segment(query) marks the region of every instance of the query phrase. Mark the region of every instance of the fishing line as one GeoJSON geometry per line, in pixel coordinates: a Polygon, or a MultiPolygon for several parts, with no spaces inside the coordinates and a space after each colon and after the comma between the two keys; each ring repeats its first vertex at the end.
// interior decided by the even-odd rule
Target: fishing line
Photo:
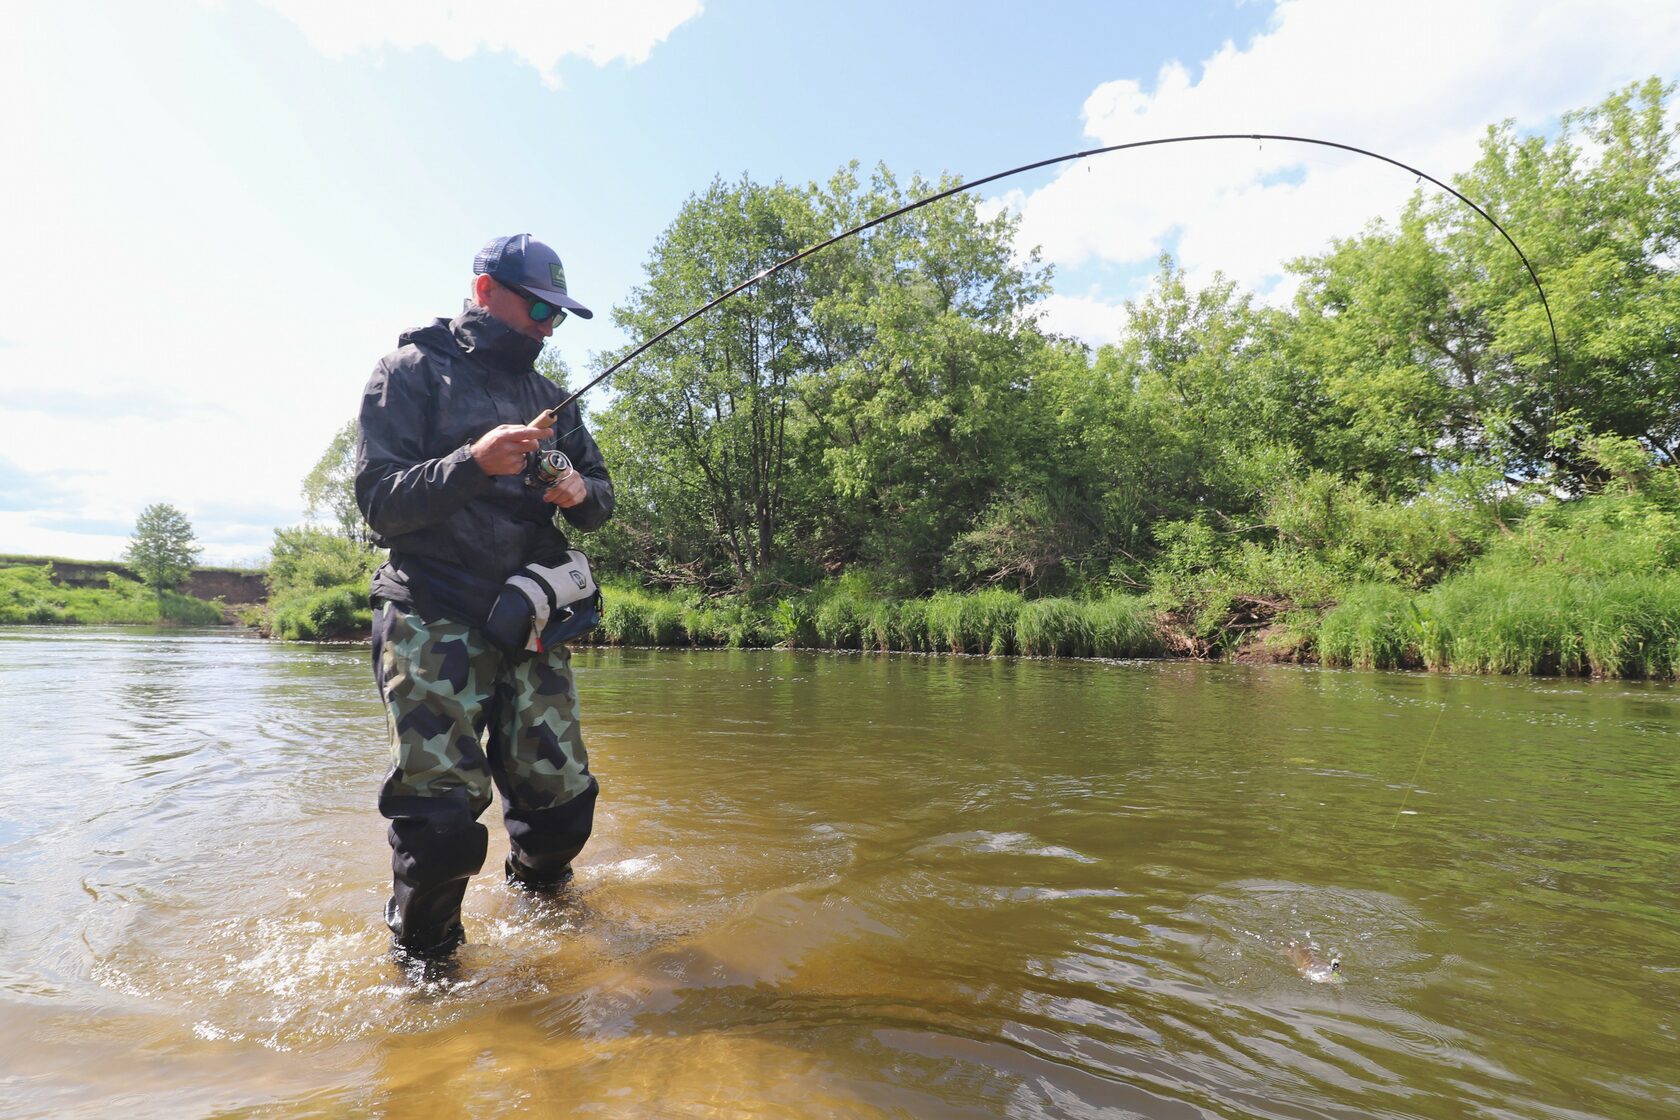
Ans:
{"type": "Polygon", "coordinates": [[[1238,140],[1261,142],[1268,140],[1326,147],[1376,159],[1404,170],[1452,195],[1493,226],[1517,254],[1534,284],[1546,316],[1552,345],[1554,376],[1561,371],[1560,349],[1550,304],[1536,270],[1510,233],[1481,206],[1437,177],[1394,158],[1361,147],[1313,137],[1264,133],[1213,133],[1149,139],[1083,150],[1024,164],[951,187],[899,207],[814,244],[762,270],[700,306],[631,350],[558,404],[539,415],[532,425],[547,430],[554,424],[561,410],[678,330],[734,296],[804,258],[883,223],[962,192],[969,191],[1006,178],[1055,165],[1121,151],[1185,143],[1238,140]]]}
{"type": "Polygon", "coordinates": [[[1397,827],[1401,817],[1405,813],[1407,803],[1414,789],[1429,748],[1433,741],[1446,707],[1445,701],[1443,702],[1429,734],[1424,743],[1415,769],[1405,794],[1391,826],[1391,830],[1397,827]]]}

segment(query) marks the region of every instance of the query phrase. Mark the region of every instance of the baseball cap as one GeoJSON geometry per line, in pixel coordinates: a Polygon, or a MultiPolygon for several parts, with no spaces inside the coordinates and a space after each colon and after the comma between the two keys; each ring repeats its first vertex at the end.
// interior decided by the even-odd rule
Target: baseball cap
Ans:
{"type": "Polygon", "coordinates": [[[565,273],[560,259],[551,247],[528,234],[493,238],[475,257],[473,267],[474,274],[487,274],[497,281],[516,286],[568,310],[585,319],[593,318],[593,312],[567,294],[565,273]]]}

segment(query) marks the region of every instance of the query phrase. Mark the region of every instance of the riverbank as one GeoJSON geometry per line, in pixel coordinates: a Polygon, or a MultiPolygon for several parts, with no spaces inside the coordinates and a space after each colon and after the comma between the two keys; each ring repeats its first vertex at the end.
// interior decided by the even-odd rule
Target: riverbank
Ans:
{"type": "MultiPolygon", "coordinates": [[[[775,598],[706,594],[699,589],[653,590],[621,575],[604,577],[605,616],[586,644],[670,647],[794,648],[1099,658],[1184,658],[1486,673],[1674,679],[1680,674],[1680,507],[1670,486],[1646,486],[1567,502],[1547,501],[1514,513],[1471,545],[1462,537],[1451,562],[1423,563],[1380,534],[1365,541],[1358,532],[1301,534],[1198,551],[1194,541],[1160,563],[1139,593],[1038,597],[999,588],[900,597],[866,572],[855,571],[810,589],[792,589],[775,598]]],[[[366,600],[367,575],[379,556],[325,533],[288,531],[280,536],[271,575],[276,591],[262,622],[271,636],[303,640],[367,637],[370,621],[366,600]]],[[[1408,522],[1431,522],[1430,533],[1451,535],[1452,523],[1413,508],[1408,522]]],[[[1446,556],[1440,541],[1406,539],[1418,555],[1446,556]]]]}
{"type": "Polygon", "coordinates": [[[96,579],[85,571],[78,579],[65,579],[57,574],[57,565],[68,564],[91,571],[102,565],[29,557],[0,557],[0,624],[121,625],[172,625],[209,626],[237,622],[237,607],[173,591],[155,592],[117,570],[102,570],[96,579]]]}
{"type": "Polygon", "coordinates": [[[1680,575],[1625,573],[1602,579],[1553,574],[1523,582],[1500,578],[1499,571],[1471,571],[1423,593],[1380,584],[1356,586],[1342,599],[1318,611],[1253,596],[1235,603],[1227,641],[1214,645],[1185,613],[1156,610],[1145,596],[1029,600],[1012,591],[994,590],[900,601],[872,599],[850,593],[842,582],[757,611],[743,601],[711,601],[623,585],[607,585],[605,617],[588,644],[757,648],[762,647],[1096,658],[1184,658],[1480,673],[1674,679],[1680,676],[1680,575]]]}

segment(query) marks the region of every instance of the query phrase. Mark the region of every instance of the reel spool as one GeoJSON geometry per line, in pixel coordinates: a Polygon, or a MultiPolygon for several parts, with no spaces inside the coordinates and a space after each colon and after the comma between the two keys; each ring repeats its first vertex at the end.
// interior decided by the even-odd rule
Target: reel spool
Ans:
{"type": "Polygon", "coordinates": [[[524,483],[527,488],[544,492],[573,471],[572,463],[566,455],[557,449],[537,451],[529,453],[524,474],[524,483]]]}

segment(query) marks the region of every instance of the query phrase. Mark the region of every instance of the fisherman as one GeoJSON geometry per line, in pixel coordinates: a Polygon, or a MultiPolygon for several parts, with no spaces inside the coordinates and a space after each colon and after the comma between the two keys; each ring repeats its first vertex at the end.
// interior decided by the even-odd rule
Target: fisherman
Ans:
{"type": "Polygon", "coordinates": [[[374,670],[390,725],[394,762],[377,799],[392,849],[393,890],[384,913],[399,960],[447,959],[464,939],[460,916],[465,888],[487,857],[488,831],[478,820],[499,788],[511,850],[504,869],[510,884],[551,892],[570,879],[572,862],[590,837],[598,785],[588,766],[568,650],[563,644],[531,652],[491,640],[485,625],[509,578],[529,565],[565,563],[570,545],[558,518],[579,530],[597,529],[614,511],[614,484],[574,402],[559,412],[551,431],[530,424],[566,394],[533,368],[546,340],[569,313],[592,319],[592,312],[568,294],[562,262],[548,245],[524,234],[493,239],[474,259],[471,297],[461,315],[406,332],[374,369],[361,402],[355,488],[359,508],[389,557],[372,576],[374,670]],[[532,451],[563,451],[573,467],[546,489],[530,487],[522,477],[532,451]]]}

